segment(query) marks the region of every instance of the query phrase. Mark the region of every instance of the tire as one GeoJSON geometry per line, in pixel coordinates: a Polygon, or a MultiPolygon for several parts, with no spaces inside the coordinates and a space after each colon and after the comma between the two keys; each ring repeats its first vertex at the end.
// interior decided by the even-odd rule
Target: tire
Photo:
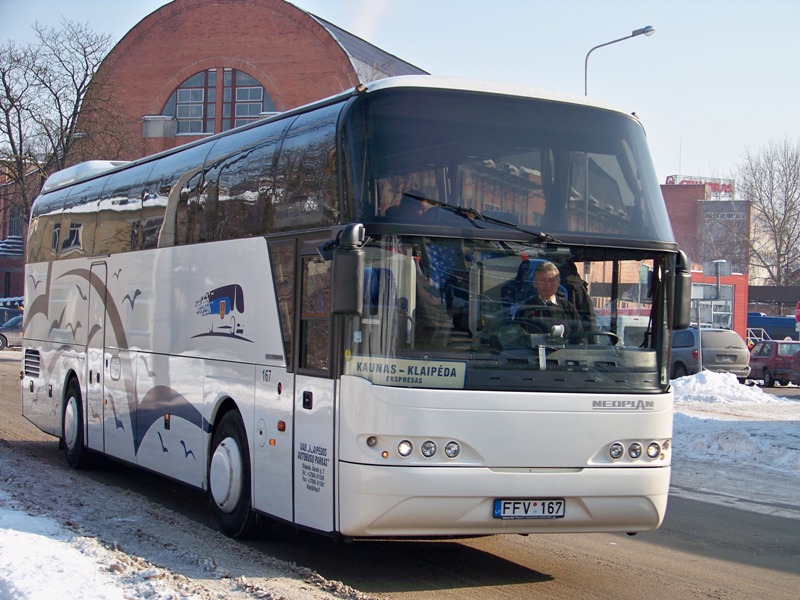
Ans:
{"type": "Polygon", "coordinates": [[[8,342],[5,336],[1,335],[0,336],[0,352],[8,347],[8,342]]]}
{"type": "Polygon", "coordinates": [[[774,387],[776,382],[774,378],[768,369],[764,369],[763,374],[764,386],[770,388],[774,387]]]}
{"type": "Polygon", "coordinates": [[[673,366],[673,374],[672,379],[676,379],[682,377],[688,376],[688,371],[686,367],[681,362],[673,366]]]}
{"type": "Polygon", "coordinates": [[[257,536],[261,529],[261,518],[251,507],[250,459],[245,429],[242,419],[238,411],[232,410],[225,414],[215,428],[213,435],[208,468],[208,480],[209,498],[220,528],[225,535],[237,539],[245,539],[257,536]]]}
{"type": "Polygon", "coordinates": [[[790,381],[789,379],[780,379],[779,381],[780,385],[784,387],[789,385],[790,381]]]}
{"type": "Polygon", "coordinates": [[[62,444],[67,464],[74,469],[86,468],[89,463],[89,449],[85,446],[82,401],[80,389],[76,379],[72,378],[67,385],[62,410],[62,444]]]}

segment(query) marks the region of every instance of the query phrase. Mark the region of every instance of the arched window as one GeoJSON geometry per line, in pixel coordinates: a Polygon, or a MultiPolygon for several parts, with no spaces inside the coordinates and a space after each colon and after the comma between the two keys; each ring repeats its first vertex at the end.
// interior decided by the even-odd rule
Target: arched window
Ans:
{"type": "Polygon", "coordinates": [[[177,135],[197,135],[218,133],[257,119],[263,113],[276,113],[274,102],[255,78],[242,71],[230,68],[213,68],[194,74],[183,82],[170,97],[161,114],[177,119],[177,135]]]}

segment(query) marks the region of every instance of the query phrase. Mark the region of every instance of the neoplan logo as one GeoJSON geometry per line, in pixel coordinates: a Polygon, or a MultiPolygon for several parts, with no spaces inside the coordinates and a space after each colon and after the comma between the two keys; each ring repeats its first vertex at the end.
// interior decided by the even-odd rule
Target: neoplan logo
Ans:
{"type": "Polygon", "coordinates": [[[654,400],[594,400],[592,403],[592,410],[605,411],[628,411],[633,410],[650,411],[654,410],[655,406],[654,400]]]}

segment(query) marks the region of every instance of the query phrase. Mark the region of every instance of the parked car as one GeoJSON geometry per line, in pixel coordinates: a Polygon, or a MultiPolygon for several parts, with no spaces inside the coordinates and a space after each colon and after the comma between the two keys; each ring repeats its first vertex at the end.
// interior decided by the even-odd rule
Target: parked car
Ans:
{"type": "Polygon", "coordinates": [[[702,348],[702,363],[703,369],[719,372],[732,373],[744,384],[750,373],[749,359],[750,355],[747,345],[740,335],[734,331],[725,329],[703,328],[700,339],[698,340],[698,328],[693,327],[688,329],[674,331],[672,339],[672,352],[671,375],[673,379],[699,372],[699,359],[698,341],[702,348]]]}
{"type": "Polygon", "coordinates": [[[18,308],[0,308],[0,323],[5,323],[14,317],[23,314],[23,310],[18,308]]]}
{"type": "Polygon", "coordinates": [[[23,319],[23,315],[18,315],[11,318],[0,327],[0,351],[10,346],[22,346],[23,319]]]}
{"type": "Polygon", "coordinates": [[[749,379],[756,380],[763,380],[765,387],[773,387],[777,381],[782,385],[787,385],[791,380],[792,359],[794,354],[800,351],[800,341],[762,340],[752,347],[749,364],[751,368],[749,379]]]}
{"type": "Polygon", "coordinates": [[[795,385],[800,386],[800,350],[792,356],[789,378],[790,382],[795,385]]]}

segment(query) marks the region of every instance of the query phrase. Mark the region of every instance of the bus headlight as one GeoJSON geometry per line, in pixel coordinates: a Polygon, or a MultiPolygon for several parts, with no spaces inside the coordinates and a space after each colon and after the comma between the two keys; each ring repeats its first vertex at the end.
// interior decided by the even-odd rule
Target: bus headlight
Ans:
{"type": "Polygon", "coordinates": [[[637,459],[641,457],[643,450],[642,446],[639,442],[634,442],[629,446],[628,451],[629,456],[633,459],[637,459]]]}
{"type": "Polygon", "coordinates": [[[432,457],[435,453],[437,448],[435,442],[430,440],[423,442],[420,449],[423,456],[427,458],[432,457]]]}
{"type": "Polygon", "coordinates": [[[446,445],[444,450],[447,457],[452,459],[457,457],[460,453],[460,447],[458,443],[454,441],[449,441],[446,445]]]}
{"type": "Polygon", "coordinates": [[[646,453],[649,458],[654,459],[658,458],[661,453],[661,448],[659,444],[655,442],[653,442],[648,445],[646,453]]]}
{"type": "Polygon", "coordinates": [[[609,449],[609,453],[610,457],[614,460],[618,460],[623,456],[624,452],[624,447],[622,443],[618,442],[615,442],[610,445],[609,449]]]}
{"type": "Polygon", "coordinates": [[[411,442],[407,440],[402,440],[404,441],[399,442],[397,449],[398,454],[403,457],[407,457],[411,454],[413,450],[413,446],[411,442]]]}

